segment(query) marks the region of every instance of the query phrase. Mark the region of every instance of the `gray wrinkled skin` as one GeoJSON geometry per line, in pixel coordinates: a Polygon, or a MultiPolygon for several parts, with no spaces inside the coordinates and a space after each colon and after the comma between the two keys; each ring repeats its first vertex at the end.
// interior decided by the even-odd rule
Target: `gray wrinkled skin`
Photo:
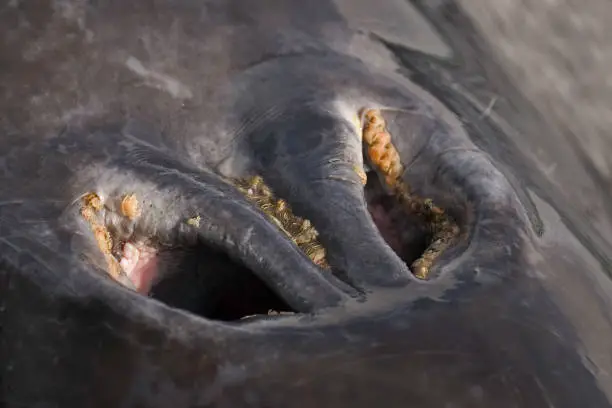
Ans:
{"type": "Polygon", "coordinates": [[[464,122],[464,130],[406,78],[426,85],[462,119],[470,116],[468,104],[444,86],[444,65],[397,44],[399,38],[365,27],[350,2],[269,0],[248,3],[233,0],[131,1],[42,0],[35,2],[9,1],[0,6],[0,113],[0,345],[2,401],[6,407],[370,407],[382,404],[391,407],[608,407],[611,389],[609,285],[597,263],[555,216],[524,184],[522,158],[494,132],[489,118],[464,122]],[[93,189],[108,197],[134,191],[148,205],[135,230],[169,241],[210,241],[240,259],[301,315],[234,325],[206,320],[122,289],[99,273],[104,265],[78,212],[77,197],[93,189]],[[418,283],[380,236],[367,211],[355,167],[363,162],[356,115],[361,107],[381,108],[407,169],[404,177],[420,194],[434,198],[459,220],[465,235],[435,266],[433,282],[418,283]],[[320,272],[235,191],[224,178],[261,174],[275,190],[318,228],[331,264],[347,275],[350,286],[320,272]],[[195,213],[203,218],[198,228],[183,223],[195,213]]]}

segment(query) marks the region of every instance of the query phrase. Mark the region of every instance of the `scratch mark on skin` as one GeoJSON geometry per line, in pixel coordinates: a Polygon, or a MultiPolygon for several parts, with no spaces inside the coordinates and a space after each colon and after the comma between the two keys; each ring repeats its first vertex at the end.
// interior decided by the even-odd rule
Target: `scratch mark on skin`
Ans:
{"type": "Polygon", "coordinates": [[[484,111],[483,111],[479,117],[479,119],[483,119],[487,117],[491,114],[492,110],[498,99],[498,97],[496,96],[492,98],[490,102],[484,111]]]}
{"type": "Polygon", "coordinates": [[[148,85],[167,92],[177,99],[191,99],[193,95],[189,88],[184,85],[177,80],[165,74],[160,73],[147,69],[139,60],[134,57],[130,56],[125,63],[128,69],[148,81],[148,85]]]}
{"type": "Polygon", "coordinates": [[[17,252],[19,252],[21,249],[13,244],[4,237],[2,237],[4,236],[0,237],[0,241],[5,243],[7,245],[12,248],[17,252]]]}
{"type": "Polygon", "coordinates": [[[253,228],[251,225],[245,232],[243,237],[241,241],[241,245],[244,246],[246,246],[251,239],[253,234],[253,228]]]}
{"type": "Polygon", "coordinates": [[[25,203],[25,201],[23,200],[8,200],[6,201],[2,201],[0,202],[0,206],[11,205],[21,205],[25,203]]]}
{"type": "MultiPolygon", "coordinates": [[[[379,363],[396,359],[405,354],[398,352],[384,353],[366,356],[360,356],[359,358],[334,364],[327,367],[321,371],[321,375],[341,373],[348,373],[365,364],[379,363]]],[[[472,358],[471,354],[454,351],[439,351],[417,350],[409,354],[416,356],[433,356],[453,358],[454,357],[468,359],[472,358]]],[[[395,376],[391,375],[389,376],[378,376],[376,380],[387,384],[396,383],[399,385],[404,384],[402,379],[395,376]]],[[[307,379],[303,378],[299,380],[302,385],[312,383],[314,378],[307,379]]],[[[332,358],[337,355],[341,355],[343,352],[336,352],[334,353],[327,353],[326,356],[332,358]]]]}
{"type": "MultiPolygon", "coordinates": [[[[11,234],[13,235],[0,236],[0,242],[4,243],[19,253],[26,253],[30,256],[40,265],[49,270],[52,268],[52,265],[48,262],[41,258],[38,252],[25,249],[19,246],[12,243],[8,238],[12,237],[25,239],[30,241],[30,237],[22,234],[11,234]]],[[[43,248],[51,252],[55,252],[54,248],[41,241],[37,241],[37,244],[43,248]]],[[[61,253],[56,253],[56,257],[60,259],[65,261],[69,260],[69,256],[61,253]]]]}
{"type": "Polygon", "coordinates": [[[534,375],[533,378],[538,387],[541,391],[544,397],[549,408],[555,408],[555,406],[552,402],[549,393],[548,393],[538,377],[534,375]]]}

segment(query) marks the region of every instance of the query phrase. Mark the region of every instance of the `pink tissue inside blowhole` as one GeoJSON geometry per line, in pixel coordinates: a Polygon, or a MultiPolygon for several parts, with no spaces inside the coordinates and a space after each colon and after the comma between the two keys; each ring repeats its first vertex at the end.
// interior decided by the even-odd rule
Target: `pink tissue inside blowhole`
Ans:
{"type": "Polygon", "coordinates": [[[368,206],[370,214],[380,233],[391,248],[396,252],[400,252],[402,248],[402,239],[393,223],[393,219],[388,214],[388,210],[381,204],[372,204],[368,206]]]}
{"type": "Polygon", "coordinates": [[[123,248],[122,258],[119,263],[123,271],[133,284],[137,292],[143,294],[148,294],[155,281],[157,276],[158,264],[157,251],[153,248],[138,244],[126,242],[123,248]]]}

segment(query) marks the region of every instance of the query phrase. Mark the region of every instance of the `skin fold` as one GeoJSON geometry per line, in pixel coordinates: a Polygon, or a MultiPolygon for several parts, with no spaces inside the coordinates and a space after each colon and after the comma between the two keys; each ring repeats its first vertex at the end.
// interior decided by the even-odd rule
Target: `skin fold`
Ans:
{"type": "MultiPolygon", "coordinates": [[[[589,336],[612,341],[612,327],[606,306],[608,284],[599,282],[589,257],[568,244],[545,242],[537,221],[540,216],[516,172],[463,128],[452,123],[404,77],[380,40],[372,49],[338,2],[261,1],[246,5],[239,0],[123,1],[42,0],[1,4],[0,145],[0,396],[4,406],[125,407],[367,407],[375,406],[462,407],[603,407],[610,406],[607,350],[589,336]],[[153,238],[159,246],[208,244],[239,261],[297,314],[224,321],[204,318],[119,286],[108,274],[108,262],[82,212],[82,197],[93,191],[107,205],[100,222],[112,227],[113,235],[135,240],[153,238]],[[418,280],[381,235],[367,207],[360,171],[364,170],[361,114],[365,108],[379,110],[404,167],[400,180],[447,211],[461,229],[460,239],[434,263],[429,281],[418,280]],[[300,215],[314,224],[334,275],[316,266],[230,181],[258,175],[300,215]],[[141,213],[131,221],[120,216],[121,198],[131,194],[138,198],[141,213]],[[589,298],[584,301],[567,295],[567,287],[589,298]]],[[[171,271],[178,268],[162,257],[159,264],[171,271]]],[[[221,274],[226,270],[221,263],[208,269],[221,274]]]]}

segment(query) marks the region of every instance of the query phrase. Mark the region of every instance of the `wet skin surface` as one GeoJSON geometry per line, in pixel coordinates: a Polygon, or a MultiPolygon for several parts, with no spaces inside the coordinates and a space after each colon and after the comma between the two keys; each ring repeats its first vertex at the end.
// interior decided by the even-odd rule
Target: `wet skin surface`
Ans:
{"type": "MultiPolygon", "coordinates": [[[[463,83],[452,62],[486,60],[478,39],[452,4],[433,9],[421,8],[446,36],[455,53],[449,61],[416,52],[374,33],[368,40],[339,5],[321,0],[315,3],[266,1],[246,9],[240,1],[14,2],[0,7],[1,72],[0,118],[0,302],[2,400],[6,406],[263,407],[417,406],[422,407],[609,406],[612,327],[609,315],[610,285],[599,260],[582,247],[583,236],[570,232],[537,194],[551,188],[494,118],[486,116],[457,84],[463,83]],[[241,261],[301,315],[231,323],[203,319],[124,289],[102,274],[105,264],[78,209],[78,198],[90,190],[110,198],[133,192],[143,201],[143,217],[133,227],[136,234],[155,235],[161,242],[212,243],[241,261]],[[459,221],[463,239],[437,261],[431,282],[419,282],[380,236],[367,210],[356,165],[363,165],[357,112],[363,108],[380,108],[406,169],[404,179],[421,195],[433,198],[459,221]],[[315,267],[226,180],[260,173],[275,190],[317,227],[331,265],[342,273],[348,285],[315,267]],[[424,85],[462,119],[464,129],[432,107],[408,79],[424,85]],[[184,222],[195,215],[202,217],[197,225],[184,222]]],[[[492,66],[481,75],[513,99],[512,88],[492,66]]]]}

